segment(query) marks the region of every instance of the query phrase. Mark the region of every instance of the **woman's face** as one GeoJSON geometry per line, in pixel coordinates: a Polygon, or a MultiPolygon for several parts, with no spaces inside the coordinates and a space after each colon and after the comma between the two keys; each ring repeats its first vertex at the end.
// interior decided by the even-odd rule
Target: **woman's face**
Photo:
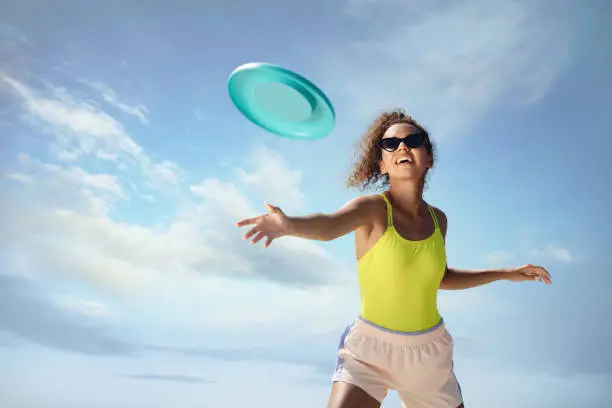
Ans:
{"type": "Polygon", "coordinates": [[[392,179],[408,179],[421,180],[429,169],[433,166],[433,156],[428,150],[424,142],[424,135],[420,129],[408,123],[398,123],[389,127],[384,134],[381,141],[384,147],[381,147],[382,157],[380,164],[381,174],[387,174],[392,179]],[[411,136],[408,142],[404,141],[400,143],[398,139],[402,139],[411,136]]]}

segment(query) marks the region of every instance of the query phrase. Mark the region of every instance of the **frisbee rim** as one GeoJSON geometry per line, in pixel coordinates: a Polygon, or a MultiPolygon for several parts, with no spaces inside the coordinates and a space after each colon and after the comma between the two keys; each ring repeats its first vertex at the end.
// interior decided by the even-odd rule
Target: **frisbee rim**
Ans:
{"type": "Polygon", "coordinates": [[[336,115],[332,102],[329,98],[320,88],[307,78],[293,71],[278,65],[262,62],[249,62],[235,68],[228,78],[228,90],[230,98],[235,107],[250,121],[260,127],[279,136],[292,139],[313,140],[325,137],[332,131],[335,125],[336,115]],[[291,121],[284,121],[280,119],[274,119],[273,114],[267,115],[255,112],[248,107],[254,106],[256,111],[261,108],[250,96],[242,94],[243,88],[235,84],[240,74],[253,75],[256,80],[259,75],[269,74],[272,81],[289,87],[305,99],[311,110],[309,118],[303,121],[292,121],[295,125],[312,127],[306,130],[302,129],[299,134],[291,128],[291,121]],[[324,118],[313,119],[317,108],[322,109],[320,113],[324,118]]]}

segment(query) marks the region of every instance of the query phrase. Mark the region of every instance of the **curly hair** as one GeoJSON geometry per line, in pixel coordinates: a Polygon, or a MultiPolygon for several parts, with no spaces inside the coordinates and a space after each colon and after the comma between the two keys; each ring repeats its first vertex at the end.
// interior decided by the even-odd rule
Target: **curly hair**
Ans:
{"type": "Polygon", "coordinates": [[[429,134],[426,129],[410,116],[405,113],[403,109],[396,109],[381,114],[376,118],[357,144],[357,161],[348,179],[347,183],[349,187],[358,187],[362,190],[365,190],[371,186],[378,188],[385,188],[389,183],[389,175],[382,175],[379,164],[382,158],[382,154],[381,149],[378,143],[388,128],[392,125],[398,123],[408,123],[425,133],[426,137],[425,146],[432,155],[435,163],[435,145],[431,140],[429,134]]]}

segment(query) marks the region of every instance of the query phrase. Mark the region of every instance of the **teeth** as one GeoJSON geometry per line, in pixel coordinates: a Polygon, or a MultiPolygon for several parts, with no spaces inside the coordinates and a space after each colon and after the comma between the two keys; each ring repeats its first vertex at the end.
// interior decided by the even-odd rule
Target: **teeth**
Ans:
{"type": "Polygon", "coordinates": [[[404,163],[405,162],[412,163],[412,160],[409,158],[402,158],[397,161],[398,164],[404,163]]]}

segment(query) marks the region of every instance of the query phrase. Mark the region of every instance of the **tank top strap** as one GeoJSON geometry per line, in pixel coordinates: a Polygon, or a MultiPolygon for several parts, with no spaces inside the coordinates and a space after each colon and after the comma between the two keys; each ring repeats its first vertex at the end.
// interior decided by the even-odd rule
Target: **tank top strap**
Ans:
{"type": "Polygon", "coordinates": [[[388,223],[388,227],[392,227],[393,226],[392,207],[390,202],[387,197],[385,192],[381,193],[381,195],[383,198],[386,204],[387,212],[388,223]]]}
{"type": "Polygon", "coordinates": [[[439,226],[437,218],[434,211],[432,207],[428,205],[428,208],[433,220],[434,224],[436,230],[439,229],[439,226]]]}

